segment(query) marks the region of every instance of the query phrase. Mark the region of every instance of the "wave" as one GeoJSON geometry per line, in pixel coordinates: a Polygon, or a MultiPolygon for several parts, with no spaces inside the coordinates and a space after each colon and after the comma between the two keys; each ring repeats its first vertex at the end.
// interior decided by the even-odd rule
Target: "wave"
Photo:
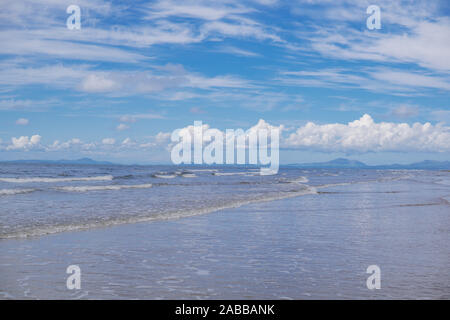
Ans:
{"type": "Polygon", "coordinates": [[[29,193],[39,190],[37,189],[0,189],[0,196],[7,195],[11,195],[22,194],[29,193]]]}
{"type": "Polygon", "coordinates": [[[309,179],[308,178],[304,176],[300,176],[300,177],[290,182],[297,183],[308,183],[309,181],[309,179]]]}
{"type": "Polygon", "coordinates": [[[216,169],[189,169],[189,171],[194,172],[217,172],[220,170],[216,169]]]}
{"type": "Polygon", "coordinates": [[[168,179],[172,179],[176,177],[178,175],[170,174],[166,175],[160,174],[153,174],[155,175],[151,175],[155,178],[168,179]]]}
{"type": "Polygon", "coordinates": [[[361,182],[349,182],[337,183],[329,184],[319,185],[315,187],[317,188],[325,188],[339,186],[343,186],[359,183],[365,183],[365,181],[361,182]]]}
{"type": "Polygon", "coordinates": [[[282,194],[278,193],[269,196],[265,195],[253,199],[239,200],[225,204],[203,208],[181,211],[164,212],[147,216],[115,217],[108,220],[96,221],[84,223],[50,226],[45,226],[33,227],[18,231],[6,234],[0,234],[0,239],[17,238],[24,238],[71,231],[78,231],[96,228],[107,227],[124,224],[147,222],[166,220],[171,220],[206,214],[222,210],[236,208],[249,204],[267,202],[306,195],[311,194],[317,194],[317,188],[306,186],[301,190],[296,190],[287,192],[282,194]]]}
{"type": "Polygon", "coordinates": [[[113,180],[113,176],[109,175],[104,176],[84,177],[59,178],[46,178],[42,177],[22,178],[0,178],[0,181],[4,182],[15,183],[40,183],[38,182],[46,183],[65,182],[78,181],[108,181],[113,180]]]}
{"type": "Polygon", "coordinates": [[[213,175],[218,176],[225,176],[242,175],[252,175],[255,173],[249,172],[226,172],[228,173],[222,172],[224,173],[218,172],[214,172],[213,175]]]}
{"type": "Polygon", "coordinates": [[[320,176],[331,176],[335,177],[340,175],[340,173],[332,173],[327,172],[317,175],[320,176]]]}
{"type": "Polygon", "coordinates": [[[62,187],[54,188],[57,190],[73,192],[83,192],[94,191],[113,190],[132,189],[136,189],[151,188],[153,184],[142,184],[138,185],[119,185],[97,186],[86,186],[66,187],[62,187]]]}
{"type": "Polygon", "coordinates": [[[135,176],[131,174],[127,175],[119,176],[114,177],[114,180],[125,179],[133,179],[135,176]]]}
{"type": "Polygon", "coordinates": [[[189,173],[188,173],[181,174],[182,177],[187,178],[193,178],[198,177],[194,174],[189,173]]]}

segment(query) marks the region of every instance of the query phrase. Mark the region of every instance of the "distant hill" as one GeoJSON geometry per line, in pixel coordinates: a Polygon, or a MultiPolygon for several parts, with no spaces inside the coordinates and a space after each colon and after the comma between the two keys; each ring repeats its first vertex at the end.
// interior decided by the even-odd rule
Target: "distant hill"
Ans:
{"type": "Polygon", "coordinates": [[[357,168],[384,169],[450,169],[450,161],[437,161],[427,160],[420,162],[408,164],[395,164],[385,165],[371,166],[359,161],[342,158],[338,158],[327,162],[307,163],[291,164],[287,165],[291,167],[308,168],[352,168],[359,169],[357,168]]]}
{"type": "Polygon", "coordinates": [[[297,166],[307,168],[364,168],[368,167],[367,165],[362,162],[355,160],[351,160],[343,158],[339,158],[326,162],[308,163],[294,164],[290,166],[297,166]]]}
{"type": "Polygon", "coordinates": [[[397,164],[378,166],[374,166],[372,167],[377,168],[384,169],[382,168],[391,169],[397,169],[395,168],[404,169],[450,169],[450,161],[440,161],[424,160],[426,161],[418,162],[406,165],[397,164]]]}
{"type": "MultiPolygon", "coordinates": [[[[371,166],[359,161],[342,158],[338,158],[333,160],[325,162],[309,163],[300,163],[284,165],[282,166],[287,167],[310,168],[332,168],[377,169],[423,169],[446,170],[450,170],[450,161],[441,161],[425,160],[425,161],[408,164],[395,164],[371,166]]],[[[80,158],[82,159],[68,160],[63,159],[59,160],[24,160],[4,161],[0,161],[4,163],[20,163],[65,164],[74,164],[97,165],[118,165],[114,163],[106,161],[98,161],[88,158],[80,158]]]]}
{"type": "Polygon", "coordinates": [[[114,163],[106,161],[96,161],[92,159],[88,158],[80,158],[82,159],[71,160],[67,160],[63,159],[59,160],[20,160],[8,161],[4,161],[2,162],[11,163],[29,163],[56,164],[77,164],[98,165],[113,165],[114,163]]]}

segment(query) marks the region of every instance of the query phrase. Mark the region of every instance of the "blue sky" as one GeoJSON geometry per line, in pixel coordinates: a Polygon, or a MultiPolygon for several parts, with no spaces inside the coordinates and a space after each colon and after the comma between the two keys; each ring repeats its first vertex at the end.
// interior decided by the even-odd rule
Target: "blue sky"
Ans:
{"type": "Polygon", "coordinates": [[[70,159],[83,157],[127,163],[153,163],[170,162],[169,139],[172,130],[192,125],[195,119],[220,130],[253,127],[262,119],[270,125],[282,128],[280,162],[285,163],[320,161],[342,156],[361,160],[373,164],[396,162],[405,163],[426,159],[449,160],[450,150],[450,37],[449,1],[338,1],[318,0],[187,1],[20,0],[0,3],[0,160],[25,159],[70,159]],[[81,8],[81,30],[68,30],[66,8],[73,3],[81,8]],[[368,5],[378,5],[381,10],[381,29],[369,30],[366,25],[368,5]]]}

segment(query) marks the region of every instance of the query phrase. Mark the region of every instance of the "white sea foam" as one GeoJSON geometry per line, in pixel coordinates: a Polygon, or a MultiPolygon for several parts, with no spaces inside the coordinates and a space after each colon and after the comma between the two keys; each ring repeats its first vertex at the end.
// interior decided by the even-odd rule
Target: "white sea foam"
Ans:
{"type": "Polygon", "coordinates": [[[78,181],[108,181],[113,180],[113,176],[109,175],[104,176],[84,177],[55,178],[36,177],[26,178],[0,178],[0,181],[4,182],[15,183],[40,183],[38,182],[45,183],[65,182],[78,181]]]}
{"type": "Polygon", "coordinates": [[[327,184],[316,186],[316,188],[324,188],[340,186],[344,186],[353,184],[358,183],[365,183],[364,181],[362,182],[345,182],[341,183],[327,184]]]}
{"type": "Polygon", "coordinates": [[[21,194],[30,193],[35,191],[38,189],[0,189],[0,196],[5,195],[12,195],[21,194]]]}
{"type": "Polygon", "coordinates": [[[217,172],[220,170],[216,169],[189,169],[189,171],[194,172],[217,172]]]}
{"type": "MultiPolygon", "coordinates": [[[[276,175],[278,172],[278,170],[276,170],[269,168],[262,168],[257,170],[259,171],[258,173],[254,172],[250,172],[251,174],[249,175],[262,175],[260,176],[276,175]]],[[[255,170],[251,169],[249,170],[253,170],[253,171],[255,170]]]]}
{"type": "Polygon", "coordinates": [[[176,177],[176,175],[169,175],[155,174],[154,177],[157,178],[168,179],[172,179],[176,177]]]}
{"type": "Polygon", "coordinates": [[[55,188],[55,189],[63,191],[74,192],[82,192],[95,191],[112,190],[133,189],[138,189],[151,188],[153,184],[142,184],[138,185],[118,185],[96,186],[89,186],[63,187],[55,188]]]}
{"type": "Polygon", "coordinates": [[[180,175],[185,178],[193,178],[197,177],[195,174],[187,173],[180,175]]]}
{"type": "Polygon", "coordinates": [[[302,176],[298,178],[292,181],[292,182],[297,183],[305,183],[309,182],[309,179],[307,177],[303,176],[302,176]]]}

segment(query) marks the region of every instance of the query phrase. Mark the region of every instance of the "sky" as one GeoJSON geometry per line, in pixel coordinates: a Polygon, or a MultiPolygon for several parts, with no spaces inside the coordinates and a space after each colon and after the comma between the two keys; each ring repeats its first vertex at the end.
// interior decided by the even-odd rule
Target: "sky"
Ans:
{"type": "Polygon", "coordinates": [[[268,126],[280,128],[280,163],[326,161],[339,157],[361,160],[369,164],[406,163],[424,160],[450,160],[450,1],[256,0],[184,1],[29,0],[1,1],[0,7],[0,160],[29,159],[75,159],[85,157],[122,163],[170,163],[170,136],[174,130],[191,126],[197,121],[219,130],[268,126]],[[381,29],[367,28],[367,9],[371,4],[380,7],[381,29]],[[72,4],[80,7],[81,29],[69,29],[66,22],[71,15],[66,10],[72,4]]]}

